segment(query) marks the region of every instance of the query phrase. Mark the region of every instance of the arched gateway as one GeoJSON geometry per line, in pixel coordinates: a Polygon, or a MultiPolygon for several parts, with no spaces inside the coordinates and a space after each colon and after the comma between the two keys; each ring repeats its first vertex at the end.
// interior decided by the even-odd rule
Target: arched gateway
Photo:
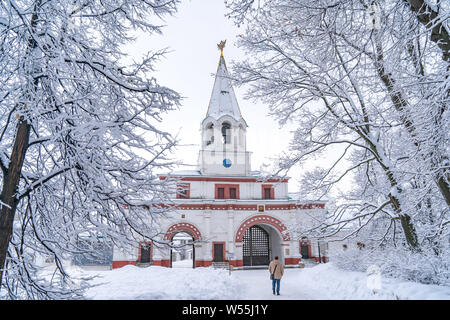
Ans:
{"type": "Polygon", "coordinates": [[[287,231],[287,227],[278,219],[272,216],[264,215],[254,216],[249,218],[242,223],[239,227],[235,237],[235,241],[238,242],[243,241],[244,235],[246,230],[251,227],[258,224],[264,224],[269,225],[275,228],[282,236],[283,240],[288,241],[290,240],[290,236],[287,231]]]}
{"type": "Polygon", "coordinates": [[[195,252],[195,242],[201,240],[201,234],[198,228],[192,224],[183,222],[170,226],[165,234],[164,239],[166,240],[170,240],[169,267],[174,267],[174,265],[182,265],[183,261],[189,260],[188,261],[192,260],[191,264],[193,269],[196,267],[195,252]],[[181,234],[183,234],[191,237],[191,239],[189,240],[181,238],[176,241],[174,241],[176,237],[181,234]],[[188,258],[185,257],[186,252],[189,252],[190,254],[188,258]],[[183,260],[178,260],[177,257],[178,257],[183,260]],[[185,249],[189,246],[189,250],[185,249]]]}
{"type": "MultiPolygon", "coordinates": [[[[201,136],[201,145],[198,155],[198,167],[194,170],[186,170],[158,176],[162,180],[168,179],[177,180],[177,191],[172,196],[175,210],[168,212],[159,222],[162,232],[159,244],[153,243],[150,252],[145,248],[133,255],[115,248],[113,268],[129,264],[135,264],[139,256],[147,261],[149,256],[153,265],[171,267],[171,248],[160,244],[172,240],[175,234],[185,232],[192,236],[196,267],[204,267],[230,264],[236,267],[264,265],[277,254],[285,265],[296,265],[301,259],[301,241],[288,232],[287,223],[302,224],[315,217],[324,215],[325,203],[310,203],[292,199],[288,193],[288,177],[276,177],[268,179],[256,171],[251,170],[251,153],[247,149],[246,135],[248,127],[239,107],[225,62],[223,54],[220,56],[212,92],[205,118],[200,122],[201,136]]],[[[315,251],[318,246],[314,243],[309,246],[308,254],[303,250],[304,255],[313,258],[318,255],[315,251]]],[[[321,250],[321,257],[327,254],[321,250]]]]}
{"type": "Polygon", "coordinates": [[[284,223],[282,223],[279,219],[266,215],[257,215],[249,218],[242,222],[237,231],[235,237],[235,242],[237,243],[242,242],[242,262],[243,266],[260,266],[267,265],[274,256],[280,256],[280,258],[284,256],[283,251],[281,248],[283,245],[282,241],[290,241],[290,236],[284,223]]]}
{"type": "Polygon", "coordinates": [[[268,265],[271,259],[270,240],[269,233],[260,226],[254,225],[246,230],[243,240],[243,266],[249,266],[268,265]]]}
{"type": "Polygon", "coordinates": [[[181,232],[186,232],[190,234],[193,238],[196,241],[200,239],[201,238],[201,234],[198,228],[192,224],[190,223],[185,222],[181,222],[172,225],[168,228],[164,236],[164,240],[171,240],[176,233],[181,232]]]}

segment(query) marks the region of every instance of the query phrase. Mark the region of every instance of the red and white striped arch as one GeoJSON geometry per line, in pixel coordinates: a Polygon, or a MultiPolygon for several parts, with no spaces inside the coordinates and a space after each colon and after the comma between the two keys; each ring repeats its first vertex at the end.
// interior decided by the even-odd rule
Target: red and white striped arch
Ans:
{"type": "Polygon", "coordinates": [[[171,240],[176,233],[181,232],[186,232],[190,234],[194,239],[194,240],[198,240],[202,238],[201,234],[198,228],[195,226],[189,223],[184,222],[180,222],[169,227],[164,237],[164,240],[171,240]]]}
{"type": "Polygon", "coordinates": [[[278,219],[271,216],[265,215],[258,215],[249,218],[244,221],[237,230],[235,238],[235,242],[242,242],[246,230],[251,227],[255,225],[263,224],[272,226],[279,231],[284,241],[290,241],[290,236],[287,231],[287,227],[278,219]]]}

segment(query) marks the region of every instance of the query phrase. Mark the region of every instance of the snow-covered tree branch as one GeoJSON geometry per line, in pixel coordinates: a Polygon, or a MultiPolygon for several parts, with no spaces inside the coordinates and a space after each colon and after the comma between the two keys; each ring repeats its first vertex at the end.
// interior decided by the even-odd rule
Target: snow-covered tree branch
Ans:
{"type": "Polygon", "coordinates": [[[449,106],[448,17],[450,9],[444,1],[437,1],[433,9],[428,1],[379,1],[325,0],[273,1],[231,0],[225,2],[229,10],[228,14],[236,23],[245,27],[245,31],[238,39],[238,45],[247,52],[249,59],[234,65],[235,81],[248,87],[248,98],[259,99],[268,104],[272,113],[282,124],[291,121],[297,126],[289,151],[280,157],[277,174],[288,171],[295,165],[302,165],[324,155],[328,151],[337,155],[326,168],[317,168],[303,174],[303,194],[320,197],[340,190],[344,178],[353,180],[352,186],[337,196],[336,208],[332,209],[324,221],[318,221],[312,226],[301,226],[300,233],[322,237],[344,232],[343,237],[355,236],[371,238],[374,246],[403,244],[414,251],[433,249],[437,255],[448,248],[449,228],[445,223],[448,219],[450,203],[449,138],[449,106]]]}
{"type": "Polygon", "coordinates": [[[164,51],[149,52],[140,62],[125,64],[124,45],[133,41],[132,30],[141,30],[148,33],[161,33],[161,19],[176,12],[178,0],[148,0],[91,1],[77,0],[52,2],[39,0],[7,0],[0,3],[0,161],[2,186],[0,200],[0,289],[12,298],[78,298],[83,287],[72,282],[66,275],[61,261],[72,254],[95,250],[79,246],[79,239],[97,239],[120,246],[135,243],[134,235],[150,239],[157,233],[157,217],[167,211],[158,204],[170,202],[167,195],[172,187],[171,183],[157,179],[158,170],[170,168],[173,163],[168,157],[177,140],[157,127],[162,114],[179,106],[180,97],[175,91],[160,85],[152,75],[155,63],[164,51]],[[59,282],[57,286],[36,276],[38,269],[34,263],[36,254],[54,257],[56,264],[54,282],[59,282]]]}

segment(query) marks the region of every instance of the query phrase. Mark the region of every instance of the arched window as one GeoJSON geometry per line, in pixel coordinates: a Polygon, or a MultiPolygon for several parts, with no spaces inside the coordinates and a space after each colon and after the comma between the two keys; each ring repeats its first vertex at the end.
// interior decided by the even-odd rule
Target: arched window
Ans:
{"type": "Polygon", "coordinates": [[[207,146],[213,143],[214,143],[214,125],[215,124],[211,123],[206,126],[206,144],[207,146]]]}
{"type": "Polygon", "coordinates": [[[222,129],[223,143],[227,144],[230,143],[231,143],[231,126],[228,122],[224,122],[222,125],[222,129]]]}

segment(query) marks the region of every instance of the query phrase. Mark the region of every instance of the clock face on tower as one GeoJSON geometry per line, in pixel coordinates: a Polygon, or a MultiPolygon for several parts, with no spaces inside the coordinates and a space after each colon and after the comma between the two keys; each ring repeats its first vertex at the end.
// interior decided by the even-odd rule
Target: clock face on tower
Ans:
{"type": "Polygon", "coordinates": [[[223,162],[223,166],[227,168],[231,167],[232,163],[230,159],[224,159],[223,162]]]}

